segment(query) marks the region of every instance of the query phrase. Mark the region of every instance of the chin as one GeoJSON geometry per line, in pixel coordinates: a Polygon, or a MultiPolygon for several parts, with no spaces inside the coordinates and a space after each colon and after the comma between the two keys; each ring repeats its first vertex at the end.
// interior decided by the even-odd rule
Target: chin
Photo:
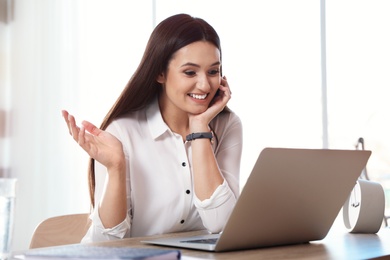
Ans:
{"type": "Polygon", "coordinates": [[[203,113],[208,109],[206,108],[202,109],[191,110],[188,112],[194,115],[198,115],[203,113]]]}

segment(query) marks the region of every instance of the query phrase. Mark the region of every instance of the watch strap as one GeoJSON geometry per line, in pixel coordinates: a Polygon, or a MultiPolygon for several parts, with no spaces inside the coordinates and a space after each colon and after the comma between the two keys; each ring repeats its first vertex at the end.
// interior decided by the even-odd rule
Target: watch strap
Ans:
{"type": "Polygon", "coordinates": [[[210,132],[200,132],[196,133],[192,133],[186,136],[186,141],[191,141],[197,139],[202,139],[206,138],[212,140],[213,136],[214,135],[210,132]]]}

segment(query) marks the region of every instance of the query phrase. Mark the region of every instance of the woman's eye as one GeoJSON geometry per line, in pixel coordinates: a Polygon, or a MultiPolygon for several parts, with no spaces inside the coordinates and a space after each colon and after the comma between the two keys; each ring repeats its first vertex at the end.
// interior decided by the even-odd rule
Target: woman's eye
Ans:
{"type": "Polygon", "coordinates": [[[214,75],[218,74],[221,72],[217,69],[213,70],[211,70],[210,69],[209,74],[214,75]]]}
{"type": "Polygon", "coordinates": [[[194,71],[184,71],[184,73],[188,76],[192,76],[196,74],[194,71]]]}

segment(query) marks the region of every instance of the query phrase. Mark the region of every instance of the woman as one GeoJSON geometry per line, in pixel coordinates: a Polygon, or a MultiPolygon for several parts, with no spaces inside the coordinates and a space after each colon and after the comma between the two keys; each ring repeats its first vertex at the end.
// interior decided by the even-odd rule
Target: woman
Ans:
{"type": "Polygon", "coordinates": [[[82,242],[87,242],[117,239],[136,236],[144,236],[183,231],[206,229],[214,233],[222,230],[239,194],[239,173],[242,148],[242,127],[240,119],[226,107],[231,95],[227,79],[221,76],[221,49],[219,37],[213,28],[204,20],[184,14],[179,14],[168,18],[160,23],[152,32],[143,57],[136,71],[114,105],[105,118],[100,129],[89,122],[83,121],[80,127],[76,125],[75,118],[64,110],[63,115],[73,138],[91,157],[89,172],[90,192],[93,209],[91,216],[92,224],[82,242]]]}

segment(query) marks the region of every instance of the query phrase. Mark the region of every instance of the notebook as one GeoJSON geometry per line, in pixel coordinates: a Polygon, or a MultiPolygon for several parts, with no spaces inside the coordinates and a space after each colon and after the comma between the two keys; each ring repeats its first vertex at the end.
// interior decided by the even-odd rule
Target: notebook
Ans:
{"type": "Polygon", "coordinates": [[[70,244],[66,245],[49,247],[37,248],[33,250],[29,250],[23,253],[14,255],[11,259],[40,260],[86,260],[91,259],[95,260],[100,259],[121,259],[154,260],[174,260],[181,259],[181,254],[180,250],[173,250],[154,248],[143,248],[121,247],[99,246],[80,244],[70,244]]]}
{"type": "Polygon", "coordinates": [[[343,205],[355,185],[371,154],[371,151],[363,150],[301,149],[293,148],[266,148],[261,151],[249,177],[223,230],[220,234],[209,234],[201,236],[164,238],[144,240],[144,243],[219,252],[305,243],[323,239],[328,233],[343,205]]]}

